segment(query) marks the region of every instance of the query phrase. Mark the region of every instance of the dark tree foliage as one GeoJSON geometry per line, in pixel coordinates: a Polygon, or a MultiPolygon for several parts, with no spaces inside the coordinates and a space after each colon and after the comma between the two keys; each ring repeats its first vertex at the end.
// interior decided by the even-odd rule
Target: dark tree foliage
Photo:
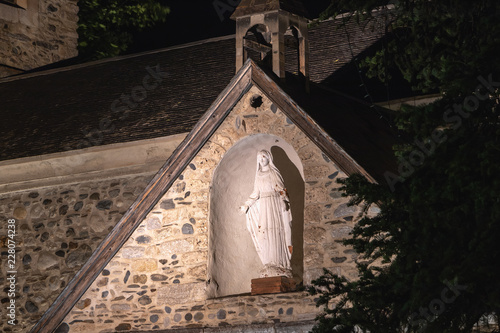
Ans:
{"type": "Polygon", "coordinates": [[[133,43],[133,33],[140,31],[146,28],[152,27],[159,23],[164,22],[168,13],[170,12],[169,8],[162,4],[160,0],[79,0],[79,20],[78,27],[79,43],[78,47],[80,55],[84,58],[89,59],[97,59],[119,55],[125,51],[133,43]]]}
{"type": "Polygon", "coordinates": [[[326,271],[324,276],[314,282],[311,292],[319,295],[318,305],[326,307],[312,332],[469,332],[479,327],[485,316],[492,315],[497,323],[500,312],[500,241],[500,109],[499,105],[500,71],[500,2],[496,0],[412,0],[395,2],[394,7],[373,12],[382,2],[374,0],[334,0],[325,16],[344,13],[344,19],[355,19],[367,26],[374,15],[382,15],[393,38],[375,56],[364,61],[370,73],[391,82],[385,74],[388,66],[396,66],[417,90],[439,89],[443,97],[433,103],[418,108],[406,106],[398,116],[398,127],[415,141],[397,149],[399,168],[397,172],[386,173],[387,184],[371,184],[359,175],[353,175],[341,183],[352,204],[377,205],[381,211],[375,218],[364,215],[345,244],[353,247],[360,255],[358,262],[359,280],[351,281],[326,271]]]}

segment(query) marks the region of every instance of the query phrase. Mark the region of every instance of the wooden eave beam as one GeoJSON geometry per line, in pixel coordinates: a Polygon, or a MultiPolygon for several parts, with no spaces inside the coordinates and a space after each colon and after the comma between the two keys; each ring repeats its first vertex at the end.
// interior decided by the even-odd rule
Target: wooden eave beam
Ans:
{"type": "Polygon", "coordinates": [[[258,52],[266,54],[272,51],[272,47],[253,41],[252,40],[244,39],[244,47],[252,50],[258,52]]]}
{"type": "Polygon", "coordinates": [[[0,3],[6,4],[14,7],[23,9],[27,9],[28,3],[27,5],[27,0],[0,0],[0,3]]]}

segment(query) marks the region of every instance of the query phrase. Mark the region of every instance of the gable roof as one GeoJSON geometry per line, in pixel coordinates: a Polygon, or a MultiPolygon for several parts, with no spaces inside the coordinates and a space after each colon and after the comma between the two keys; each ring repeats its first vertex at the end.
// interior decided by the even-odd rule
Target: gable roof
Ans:
{"type": "Polygon", "coordinates": [[[89,259],[54,302],[30,332],[50,332],[56,328],[105,267],[170,187],[231,111],[241,97],[254,85],[266,94],[285,114],[291,120],[312,140],[347,174],[359,173],[374,181],[373,177],[355,161],[327,134],[267,75],[253,61],[248,60],[245,65],[237,74],[197,123],[193,129],[162,167],[113,229],[97,248],[89,259]]]}

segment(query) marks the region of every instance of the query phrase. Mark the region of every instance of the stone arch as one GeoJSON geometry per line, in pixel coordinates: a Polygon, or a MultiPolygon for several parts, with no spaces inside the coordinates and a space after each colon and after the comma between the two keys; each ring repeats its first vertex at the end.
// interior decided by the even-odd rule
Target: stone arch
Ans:
{"type": "Polygon", "coordinates": [[[293,24],[290,24],[286,30],[285,33],[285,35],[292,35],[298,40],[301,38],[303,38],[303,35],[300,29],[297,25],[293,24]]]}
{"type": "Polygon", "coordinates": [[[300,71],[300,56],[299,47],[300,33],[298,29],[294,25],[290,25],[287,29],[284,35],[285,53],[285,72],[291,73],[295,75],[299,75],[300,71]]]}
{"type": "Polygon", "coordinates": [[[285,185],[289,191],[293,219],[292,224],[292,244],[294,248],[291,263],[295,282],[302,282],[303,266],[304,195],[305,188],[303,167],[300,158],[291,145],[281,138],[273,135],[265,134],[255,134],[247,137],[237,142],[224,156],[215,170],[210,188],[209,241],[208,287],[207,292],[207,297],[217,297],[249,293],[251,289],[251,279],[259,277],[258,272],[262,266],[246,226],[245,216],[239,214],[238,209],[252,192],[256,165],[257,152],[264,148],[271,151],[275,164],[282,174],[285,185]]]}
{"type": "Polygon", "coordinates": [[[285,53],[285,72],[291,73],[298,76],[303,77],[307,76],[306,63],[306,53],[305,46],[306,40],[303,33],[300,28],[300,27],[294,24],[290,24],[286,30],[284,35],[285,53]]]}
{"type": "Polygon", "coordinates": [[[244,61],[250,58],[256,62],[261,63],[267,63],[268,65],[272,65],[272,53],[271,34],[268,26],[264,24],[258,24],[254,25],[247,30],[244,37],[244,61]],[[258,44],[260,45],[261,53],[251,47],[258,44]]]}

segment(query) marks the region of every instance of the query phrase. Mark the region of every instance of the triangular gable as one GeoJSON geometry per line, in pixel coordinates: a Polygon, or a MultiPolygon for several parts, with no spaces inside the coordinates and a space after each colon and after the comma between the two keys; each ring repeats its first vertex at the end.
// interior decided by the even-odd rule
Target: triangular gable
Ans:
{"type": "Polygon", "coordinates": [[[347,174],[360,173],[373,182],[374,178],[370,175],[359,165],[301,109],[292,99],[281,90],[275,82],[271,79],[252,61],[248,60],[244,67],[240,70],[230,83],[199,121],[190,133],[174,152],[110,233],[98,247],[89,259],[30,332],[52,332],[71,310],[76,303],[145,218],[181,174],[219,126],[244,94],[254,85],[267,95],[285,114],[302,131],[347,174]]]}

